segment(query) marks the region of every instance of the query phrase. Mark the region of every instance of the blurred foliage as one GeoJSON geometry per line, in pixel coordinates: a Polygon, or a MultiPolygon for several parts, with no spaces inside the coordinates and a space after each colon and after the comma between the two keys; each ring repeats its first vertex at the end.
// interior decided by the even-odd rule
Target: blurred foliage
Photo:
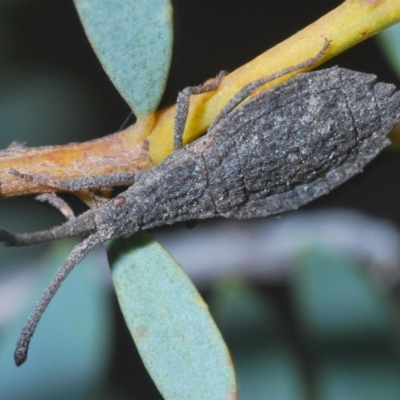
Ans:
{"type": "Polygon", "coordinates": [[[209,301],[210,309],[231,351],[237,374],[240,399],[256,400],[261,399],[270,400],[294,400],[305,398],[306,389],[301,370],[301,366],[295,355],[293,347],[282,316],[274,303],[259,291],[240,280],[227,279],[217,284],[213,291],[209,301]]]}
{"type": "Polygon", "coordinates": [[[361,261],[354,258],[331,252],[327,249],[310,249],[299,256],[295,263],[292,282],[293,292],[293,304],[295,308],[298,323],[307,346],[310,350],[310,360],[313,370],[313,387],[316,399],[336,399],[349,400],[356,399],[373,400],[379,398],[390,400],[400,399],[400,357],[398,343],[397,319],[388,294],[366,275],[361,261]]]}
{"type": "MultiPolygon", "coordinates": [[[[22,287],[25,291],[21,306],[16,316],[2,326],[0,354],[0,385],[2,392],[1,397],[9,399],[86,399],[90,396],[102,394],[104,377],[109,367],[111,351],[112,327],[113,322],[110,305],[105,287],[106,281],[98,264],[105,264],[97,252],[91,253],[64,283],[52,302],[34,335],[27,363],[22,368],[16,368],[12,362],[15,343],[21,329],[39,296],[53,276],[57,268],[63,263],[71,248],[73,240],[55,244],[41,259],[40,266],[24,285],[17,281],[14,285],[15,291],[22,287]]],[[[8,300],[17,302],[19,293],[15,294],[8,300]]]]}

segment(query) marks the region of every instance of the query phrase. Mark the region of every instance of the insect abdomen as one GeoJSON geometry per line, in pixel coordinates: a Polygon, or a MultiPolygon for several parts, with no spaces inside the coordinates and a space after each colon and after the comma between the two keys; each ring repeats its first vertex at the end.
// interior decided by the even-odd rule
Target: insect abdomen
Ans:
{"type": "Polygon", "coordinates": [[[219,123],[211,127],[206,135],[184,148],[176,151],[161,164],[139,174],[139,179],[128,192],[132,192],[132,198],[138,200],[143,211],[142,229],[193,219],[200,219],[218,216],[241,218],[265,217],[295,209],[330,191],[357,173],[388,144],[387,134],[397,122],[400,108],[400,92],[395,92],[394,86],[375,82],[375,76],[336,68],[304,74],[282,85],[261,94],[225,116],[219,123]]]}
{"type": "Polygon", "coordinates": [[[377,84],[375,76],[337,68],[305,74],[271,90],[264,92],[229,114],[207,133],[209,144],[203,151],[211,192],[218,214],[228,217],[249,218],[279,214],[299,207],[328,192],[357,173],[388,144],[387,134],[398,121],[400,106],[400,96],[399,91],[392,95],[395,89],[393,85],[377,84]]]}

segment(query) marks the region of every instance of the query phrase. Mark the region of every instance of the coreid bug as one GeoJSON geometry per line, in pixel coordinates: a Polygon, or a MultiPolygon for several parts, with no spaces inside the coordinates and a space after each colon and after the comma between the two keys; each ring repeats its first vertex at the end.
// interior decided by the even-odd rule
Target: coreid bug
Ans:
{"type": "MultiPolygon", "coordinates": [[[[39,301],[23,329],[15,350],[15,363],[20,366],[26,359],[30,340],[45,309],[67,275],[93,248],[111,239],[128,236],[140,230],[182,221],[217,217],[248,218],[269,216],[295,209],[330,191],[363,169],[389,142],[387,135],[399,120],[400,94],[393,85],[376,82],[376,76],[339,68],[334,68],[302,74],[287,82],[262,93],[240,105],[246,99],[260,86],[283,75],[312,65],[324,55],[329,44],[326,40],[324,47],[314,58],[247,85],[225,106],[205,135],[182,149],[182,135],[186,121],[190,94],[216,89],[222,74],[211,84],[186,89],[179,94],[174,139],[176,150],[160,164],[135,174],[126,173],[90,178],[86,180],[60,183],[60,187],[69,190],[106,186],[119,182],[134,183],[127,190],[98,208],[90,210],[76,217],[71,217],[62,225],[45,231],[14,235],[4,230],[0,230],[0,240],[9,246],[25,246],[75,236],[85,237],[74,248],[39,301]]],[[[14,174],[24,179],[30,177],[14,170],[14,174]]],[[[66,205],[59,204],[53,199],[54,204],[65,211],[66,205]]]]}

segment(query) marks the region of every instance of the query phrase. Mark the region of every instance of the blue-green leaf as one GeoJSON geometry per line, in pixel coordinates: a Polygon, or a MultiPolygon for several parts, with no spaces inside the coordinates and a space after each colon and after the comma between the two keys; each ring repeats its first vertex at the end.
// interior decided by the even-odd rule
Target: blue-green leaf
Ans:
{"type": "Polygon", "coordinates": [[[143,232],[128,240],[120,239],[113,242],[108,252],[115,287],[121,308],[128,326],[143,360],[156,385],[165,399],[183,399],[187,400],[210,399],[231,399],[236,397],[235,377],[231,360],[225,344],[203,300],[187,276],[173,258],[155,241],[143,232]]]}
{"type": "Polygon", "coordinates": [[[75,0],[75,4],[89,40],[96,54],[113,83],[137,116],[146,114],[156,109],[164,91],[172,53],[173,30],[172,25],[172,7],[169,0],[75,0]]]}

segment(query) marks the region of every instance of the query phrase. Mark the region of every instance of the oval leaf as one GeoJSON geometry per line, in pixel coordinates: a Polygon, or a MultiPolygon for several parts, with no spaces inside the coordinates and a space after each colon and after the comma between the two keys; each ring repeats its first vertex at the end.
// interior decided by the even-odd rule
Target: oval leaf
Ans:
{"type": "Polygon", "coordinates": [[[232,362],[225,344],[209,312],[208,308],[190,280],[177,263],[157,242],[144,233],[139,233],[129,240],[121,239],[112,242],[108,252],[115,287],[121,308],[128,326],[143,360],[153,380],[165,399],[236,399],[235,379],[232,362]]]}
{"type": "Polygon", "coordinates": [[[74,0],[75,4],[89,40],[96,54],[114,85],[132,109],[137,116],[146,114],[156,109],[164,91],[170,64],[172,52],[173,31],[172,26],[172,7],[169,0],[74,0]]]}

